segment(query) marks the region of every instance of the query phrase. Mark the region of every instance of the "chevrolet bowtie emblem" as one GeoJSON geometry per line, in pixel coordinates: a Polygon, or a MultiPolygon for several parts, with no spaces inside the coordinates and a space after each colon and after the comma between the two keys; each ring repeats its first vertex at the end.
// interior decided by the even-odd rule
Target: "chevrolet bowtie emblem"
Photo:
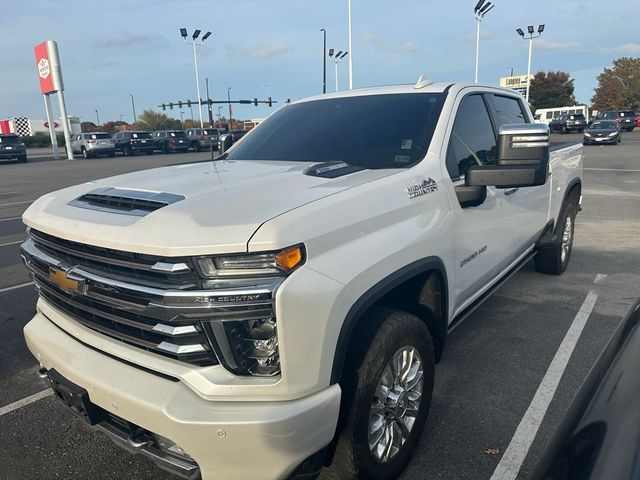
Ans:
{"type": "Polygon", "coordinates": [[[49,279],[61,290],[66,293],[79,292],[81,291],[83,281],[70,278],[68,275],[68,271],[66,271],[57,267],[50,267],[49,272],[49,279]]]}

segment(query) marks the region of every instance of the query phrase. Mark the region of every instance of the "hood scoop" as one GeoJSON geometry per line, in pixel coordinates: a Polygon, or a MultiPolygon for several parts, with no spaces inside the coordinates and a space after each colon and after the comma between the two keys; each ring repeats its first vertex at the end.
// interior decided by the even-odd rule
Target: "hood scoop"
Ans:
{"type": "Polygon", "coordinates": [[[184,195],[162,192],[157,192],[112,188],[114,187],[101,187],[93,190],[69,202],[69,205],[81,208],[111,213],[115,213],[142,217],[161,208],[185,199],[184,195]]]}
{"type": "Polygon", "coordinates": [[[336,178],[353,173],[364,170],[364,168],[339,161],[334,161],[332,162],[325,162],[313,165],[304,171],[305,175],[324,178],[336,178]]]}

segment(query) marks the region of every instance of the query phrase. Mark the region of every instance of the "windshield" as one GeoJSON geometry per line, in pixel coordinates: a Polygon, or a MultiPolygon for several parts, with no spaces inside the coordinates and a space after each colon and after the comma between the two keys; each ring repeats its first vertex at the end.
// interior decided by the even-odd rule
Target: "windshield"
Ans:
{"type": "Polygon", "coordinates": [[[0,142],[1,144],[10,145],[15,145],[19,143],[19,137],[15,136],[0,136],[0,142]]]}
{"type": "Polygon", "coordinates": [[[612,121],[596,121],[591,124],[590,129],[615,129],[616,127],[616,122],[612,121]]]}
{"type": "Polygon", "coordinates": [[[446,95],[439,93],[412,93],[359,96],[305,102],[284,107],[267,119],[229,153],[227,160],[267,160],[313,162],[328,162],[339,161],[369,169],[382,168],[406,168],[420,161],[426,153],[446,95]]]}

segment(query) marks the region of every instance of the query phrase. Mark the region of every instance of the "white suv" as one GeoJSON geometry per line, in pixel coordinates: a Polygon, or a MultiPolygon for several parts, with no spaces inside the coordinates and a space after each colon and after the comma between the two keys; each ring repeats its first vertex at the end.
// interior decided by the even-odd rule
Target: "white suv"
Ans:
{"type": "Polygon", "coordinates": [[[71,148],[74,153],[80,153],[85,159],[101,155],[112,157],[115,157],[115,143],[111,136],[105,132],[91,132],[71,135],[71,148]]]}

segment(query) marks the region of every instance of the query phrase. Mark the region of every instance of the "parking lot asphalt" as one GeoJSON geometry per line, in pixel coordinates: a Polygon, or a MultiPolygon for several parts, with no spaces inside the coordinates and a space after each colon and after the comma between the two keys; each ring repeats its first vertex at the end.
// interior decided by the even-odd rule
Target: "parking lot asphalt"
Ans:
{"type": "MultiPolygon", "coordinates": [[[[577,218],[574,248],[569,270],[560,277],[537,274],[529,263],[449,335],[443,358],[436,370],[436,383],[430,416],[417,451],[401,479],[490,479],[529,407],[556,353],[589,292],[597,295],[595,306],[581,334],[517,478],[526,480],[577,389],[617,325],[640,293],[640,171],[640,132],[625,133],[619,146],[585,146],[585,169],[583,183],[583,210],[577,218]]],[[[36,376],[37,364],[24,344],[22,329],[35,311],[36,295],[20,262],[19,243],[26,237],[20,217],[31,201],[49,191],[90,180],[141,169],[208,158],[206,153],[107,158],[70,162],[36,158],[29,163],[0,165],[0,323],[4,332],[0,359],[0,478],[49,478],[76,479],[173,479],[145,459],[119,450],[102,435],[89,430],[48,395],[24,406],[14,403],[46,390],[47,385],[36,376]]],[[[554,135],[553,140],[579,141],[580,135],[554,135]]],[[[321,476],[322,480],[332,478],[330,470],[321,476]]]]}

